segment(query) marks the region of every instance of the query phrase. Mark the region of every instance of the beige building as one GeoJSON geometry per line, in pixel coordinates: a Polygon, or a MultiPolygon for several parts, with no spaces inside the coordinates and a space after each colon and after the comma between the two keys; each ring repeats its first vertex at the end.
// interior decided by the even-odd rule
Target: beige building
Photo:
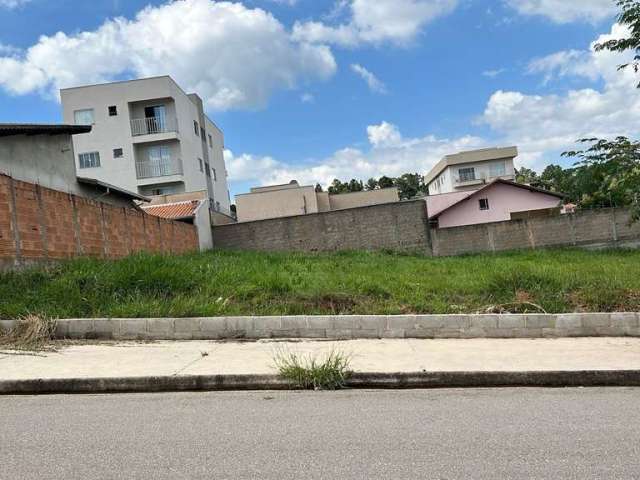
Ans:
{"type": "Polygon", "coordinates": [[[388,203],[400,202],[400,198],[397,188],[392,188],[335,195],[324,192],[316,192],[314,186],[300,186],[296,180],[288,184],[253,188],[250,193],[237,195],[236,202],[238,222],[247,222],[275,218],[302,215],[388,203]]]}
{"type": "Polygon", "coordinates": [[[429,190],[429,195],[450,194],[448,193],[476,190],[487,184],[499,179],[510,181],[515,181],[514,159],[518,156],[517,146],[502,148],[491,148],[462,152],[446,156],[426,175],[425,180],[429,190]]]}

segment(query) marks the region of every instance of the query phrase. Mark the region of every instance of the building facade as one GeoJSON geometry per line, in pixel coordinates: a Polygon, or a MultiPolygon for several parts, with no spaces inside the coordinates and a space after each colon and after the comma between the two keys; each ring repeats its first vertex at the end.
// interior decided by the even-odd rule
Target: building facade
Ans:
{"type": "Polygon", "coordinates": [[[491,148],[458,153],[444,157],[427,175],[425,179],[430,195],[446,194],[479,189],[484,185],[498,179],[513,181],[515,177],[514,159],[518,156],[518,147],[508,147],[506,148],[491,148]]]}
{"type": "Polygon", "coordinates": [[[207,191],[211,209],[230,215],[230,200],[223,152],[224,146],[223,132],[205,115],[202,100],[195,94],[187,94],[168,76],[152,78],[64,89],[61,93],[64,121],[71,124],[92,126],[92,132],[74,138],[75,160],[79,176],[86,176],[148,196],[164,195],[200,191],[207,191]]]}
{"type": "Polygon", "coordinates": [[[238,222],[245,222],[317,213],[389,203],[399,202],[400,198],[397,188],[392,188],[333,195],[326,192],[316,192],[314,186],[300,186],[296,180],[288,184],[252,188],[250,193],[237,195],[236,202],[238,222]]]}

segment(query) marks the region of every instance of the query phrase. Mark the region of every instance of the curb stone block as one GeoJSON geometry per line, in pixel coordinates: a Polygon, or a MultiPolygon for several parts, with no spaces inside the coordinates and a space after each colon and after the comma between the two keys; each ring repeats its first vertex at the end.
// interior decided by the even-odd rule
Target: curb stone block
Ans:
{"type": "Polygon", "coordinates": [[[305,319],[309,329],[322,329],[326,330],[335,328],[335,324],[334,317],[328,316],[309,316],[305,319]]]}
{"type": "Polygon", "coordinates": [[[387,321],[385,316],[360,316],[353,319],[354,328],[360,331],[371,330],[375,330],[376,332],[380,332],[386,328],[387,321]]]}
{"type": "Polygon", "coordinates": [[[118,335],[119,331],[119,322],[115,321],[111,319],[95,319],[94,321],[93,332],[96,338],[103,338],[112,339],[118,335]]]}
{"type": "Polygon", "coordinates": [[[606,327],[610,326],[611,322],[611,314],[607,313],[595,314],[589,313],[591,314],[582,314],[582,327],[606,327]]]}
{"type": "Polygon", "coordinates": [[[80,320],[75,320],[67,321],[67,337],[73,339],[81,339],[91,337],[95,337],[94,332],[94,324],[93,320],[87,320],[84,319],[80,320]]]}
{"type": "Polygon", "coordinates": [[[612,327],[616,327],[622,329],[628,329],[638,327],[639,323],[638,314],[634,313],[611,313],[611,323],[612,327]]]}
{"type": "Polygon", "coordinates": [[[352,329],[333,329],[326,331],[326,338],[337,339],[354,339],[354,333],[352,329]]]}
{"type": "Polygon", "coordinates": [[[506,328],[513,329],[524,329],[526,325],[525,317],[521,315],[501,315],[498,319],[498,328],[502,329],[506,328]]]}
{"type": "Polygon", "coordinates": [[[172,334],[175,332],[174,323],[174,319],[164,318],[157,318],[155,319],[149,319],[147,322],[147,331],[151,333],[161,333],[172,334]]]}
{"type": "Polygon", "coordinates": [[[394,329],[399,329],[410,330],[415,329],[418,323],[418,318],[423,318],[426,316],[408,315],[404,315],[402,316],[388,316],[385,329],[389,330],[394,329]]]}
{"type": "Polygon", "coordinates": [[[7,332],[13,329],[16,323],[15,321],[11,320],[0,320],[0,333],[5,332],[7,332]]]}
{"type": "Polygon", "coordinates": [[[566,330],[571,329],[578,328],[582,327],[581,314],[565,314],[559,315],[556,319],[556,328],[559,330],[566,330]]]}
{"type": "Polygon", "coordinates": [[[254,328],[254,322],[252,317],[225,317],[225,330],[229,332],[244,332],[245,337],[254,328]]]}
{"type": "MultiPolygon", "coordinates": [[[[289,317],[284,317],[271,316],[265,317],[254,318],[252,330],[259,331],[268,331],[279,330],[283,329],[290,328],[289,317]]],[[[304,322],[300,322],[303,324],[297,327],[304,326],[304,322]]]]}
{"type": "Polygon", "coordinates": [[[200,328],[200,320],[196,318],[177,318],[174,322],[174,330],[176,334],[184,333],[188,333],[199,332],[200,328]]]}
{"type": "Polygon", "coordinates": [[[381,337],[387,339],[400,339],[405,338],[405,330],[403,329],[386,329],[381,332],[381,337]]]}
{"type": "Polygon", "coordinates": [[[129,339],[144,339],[147,333],[146,328],[146,319],[119,319],[119,331],[118,338],[129,339]]]}
{"type": "Polygon", "coordinates": [[[556,328],[556,318],[554,315],[540,314],[531,314],[526,316],[526,328],[532,328],[536,329],[547,328],[556,328]]]}
{"type": "Polygon", "coordinates": [[[479,315],[471,318],[470,325],[471,328],[492,329],[498,329],[498,315],[479,315]]]}

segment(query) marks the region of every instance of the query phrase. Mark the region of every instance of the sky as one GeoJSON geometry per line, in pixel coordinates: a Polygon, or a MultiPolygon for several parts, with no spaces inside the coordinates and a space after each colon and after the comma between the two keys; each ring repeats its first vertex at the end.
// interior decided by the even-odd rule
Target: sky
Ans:
{"type": "Polygon", "coordinates": [[[616,10],[614,0],[249,0],[230,2],[207,0],[0,0],[0,122],[48,123],[61,121],[59,88],[169,74],[186,90],[196,92],[203,98],[208,115],[225,133],[225,153],[232,195],[245,192],[252,186],[297,181],[306,184],[329,184],[335,177],[344,180],[427,172],[444,155],[475,148],[517,145],[521,151],[516,164],[540,170],[550,163],[571,165],[560,153],[575,147],[575,140],[586,137],[638,136],[640,128],[640,90],[635,89],[638,79],[631,71],[618,71],[616,67],[632,55],[593,51],[594,42],[626,35],[624,28],[615,23],[616,10]]]}

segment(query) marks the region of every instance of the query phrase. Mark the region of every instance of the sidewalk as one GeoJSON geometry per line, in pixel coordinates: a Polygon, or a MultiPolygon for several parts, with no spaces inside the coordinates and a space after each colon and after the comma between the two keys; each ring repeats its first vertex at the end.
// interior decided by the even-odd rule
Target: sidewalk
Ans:
{"type": "MultiPolygon", "coordinates": [[[[356,378],[378,374],[389,380],[394,375],[430,375],[442,379],[441,373],[480,374],[484,372],[507,374],[543,374],[547,372],[563,373],[563,378],[575,372],[624,372],[640,376],[640,338],[574,338],[570,339],[480,339],[458,340],[357,340],[336,342],[322,341],[287,341],[227,342],[205,341],[166,341],[151,343],[121,342],[61,346],[58,351],[33,353],[0,351],[0,393],[35,393],[40,390],[19,389],[20,383],[34,385],[56,380],[79,381],[89,389],[85,380],[118,379],[126,383],[127,379],[136,379],[139,385],[143,378],[161,379],[169,391],[171,379],[179,380],[200,377],[193,385],[202,386],[201,378],[216,377],[219,385],[224,376],[249,376],[255,379],[261,376],[273,383],[277,372],[273,366],[273,355],[282,350],[304,354],[323,355],[334,349],[349,355],[356,378]]],[[[104,384],[95,391],[112,390],[104,384]]],[[[124,386],[115,390],[128,391],[124,386]]],[[[66,383],[57,382],[58,388],[66,383]]],[[[57,390],[44,387],[49,392],[57,390]]],[[[281,383],[272,387],[283,387],[281,383]]],[[[175,389],[189,389],[184,386],[175,389]]]]}

